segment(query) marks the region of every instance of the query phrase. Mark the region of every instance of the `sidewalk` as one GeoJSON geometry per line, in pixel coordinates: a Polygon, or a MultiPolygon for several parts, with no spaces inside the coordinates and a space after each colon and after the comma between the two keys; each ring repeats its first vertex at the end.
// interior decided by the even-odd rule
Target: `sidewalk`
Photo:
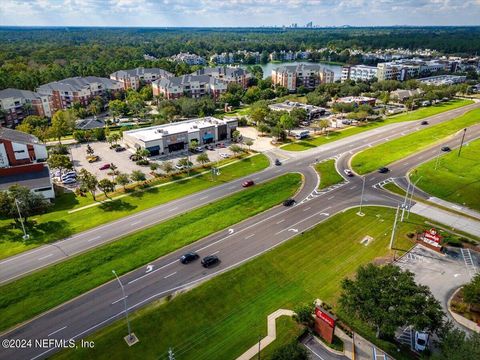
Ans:
{"type": "Polygon", "coordinates": [[[473,219],[465,217],[455,213],[449,212],[431,205],[426,204],[417,202],[411,207],[411,212],[425,217],[444,224],[450,226],[453,230],[457,229],[475,236],[480,237],[480,220],[477,221],[473,219]]]}
{"type": "Polygon", "coordinates": [[[452,208],[453,210],[461,212],[473,217],[477,218],[480,222],[480,213],[467,207],[463,206],[440,199],[435,197],[429,197],[428,200],[430,202],[435,203],[446,208],[452,208]]]}

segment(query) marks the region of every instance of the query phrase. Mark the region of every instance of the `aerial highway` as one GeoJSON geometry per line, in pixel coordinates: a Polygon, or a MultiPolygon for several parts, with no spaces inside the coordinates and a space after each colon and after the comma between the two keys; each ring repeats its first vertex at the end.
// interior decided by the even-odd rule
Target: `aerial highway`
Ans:
{"type": "MultiPolygon", "coordinates": [[[[135,310],[153,301],[168,295],[187,290],[213,277],[253,258],[327,219],[337,213],[359,205],[364,180],[358,176],[346,177],[343,170],[347,169],[351,156],[365,148],[420,129],[419,120],[414,122],[393,124],[360,134],[300,153],[289,153],[276,149],[270,156],[283,156],[283,166],[271,167],[250,177],[257,182],[262,182],[288,172],[301,172],[304,176],[304,186],[295,197],[297,204],[292,207],[277,206],[267,211],[156,260],[121,277],[127,295],[129,311],[135,310]],[[330,158],[336,158],[339,171],[346,180],[340,185],[321,192],[316,190],[318,179],[310,164],[330,158]],[[201,257],[213,254],[218,255],[222,262],[212,269],[204,269],[198,261],[185,266],[178,261],[181,255],[188,251],[196,251],[201,257]]],[[[112,281],[80,296],[2,334],[1,339],[80,339],[124,316],[122,292],[112,274],[112,281]]],[[[185,211],[194,206],[200,206],[239,189],[243,179],[234,181],[146,211],[127,218],[145,219],[144,223],[133,226],[133,220],[118,221],[102,226],[101,234],[106,236],[98,240],[102,242],[112,241],[125,233],[126,229],[134,231],[185,211]],[[185,201],[191,205],[184,207],[180,204],[185,201]],[[176,210],[167,213],[172,207],[176,210]]],[[[364,176],[365,182],[363,201],[364,206],[373,205],[396,207],[404,199],[374,186],[393,177],[402,177],[410,168],[436,156],[440,143],[390,165],[390,172],[385,174],[373,173],[364,176]]],[[[9,281],[8,277],[17,277],[29,271],[29,263],[34,261],[38,265],[46,266],[53,263],[49,261],[39,265],[39,251],[44,248],[52,252],[51,245],[2,261],[2,281],[9,281]],[[4,269],[12,266],[17,268],[4,277],[4,269]]],[[[47,348],[32,347],[16,350],[11,348],[0,353],[0,359],[33,359],[44,358],[59,350],[56,346],[47,348]]],[[[91,247],[89,240],[95,230],[91,230],[86,234],[78,234],[74,241],[69,239],[58,242],[54,246],[78,253],[91,247]],[[80,243],[78,248],[65,248],[76,242],[80,243]]],[[[478,103],[428,118],[430,124],[448,120],[480,105],[478,103]]],[[[480,126],[471,127],[466,141],[480,136],[480,126]]],[[[65,259],[60,256],[56,261],[65,259]]]]}

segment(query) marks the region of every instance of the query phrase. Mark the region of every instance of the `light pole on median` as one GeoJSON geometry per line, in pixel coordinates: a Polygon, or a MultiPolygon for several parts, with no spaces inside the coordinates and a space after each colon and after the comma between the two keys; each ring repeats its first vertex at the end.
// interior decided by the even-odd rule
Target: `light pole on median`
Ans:
{"type": "Polygon", "coordinates": [[[411,206],[413,199],[414,191],[416,186],[419,181],[423,176],[420,176],[415,182],[412,186],[412,189],[410,198],[408,207],[407,218],[408,219],[409,217],[411,206]]]}
{"type": "Polygon", "coordinates": [[[127,303],[127,299],[124,287],[115,270],[112,270],[112,272],[116,278],[121,288],[123,296],[125,311],[126,318],[128,330],[128,335],[126,338],[126,340],[129,345],[133,345],[136,341],[136,339],[135,335],[131,332],[131,328],[129,319],[127,303]]]}
{"type": "Polygon", "coordinates": [[[404,218],[405,207],[406,207],[408,197],[410,189],[410,186],[411,184],[408,178],[407,179],[408,185],[403,204],[402,205],[402,209],[401,222],[403,222],[404,218]]]}
{"type": "Polygon", "coordinates": [[[396,210],[394,222],[392,230],[390,242],[389,247],[390,251],[393,247],[393,246],[395,235],[396,228],[398,215],[400,206],[400,204],[397,205],[397,210],[396,210]]]}
{"type": "Polygon", "coordinates": [[[19,202],[15,197],[14,201],[19,215],[19,219],[21,224],[24,235],[23,234],[23,239],[25,240],[29,239],[29,234],[27,234],[24,224],[23,219],[21,214],[19,204],[19,202]]]}
{"type": "Polygon", "coordinates": [[[364,216],[364,213],[362,211],[363,200],[365,184],[365,176],[363,176],[362,179],[362,190],[361,194],[360,205],[359,212],[357,212],[357,215],[362,216],[364,216]]]}
{"type": "Polygon", "coordinates": [[[464,128],[461,142],[458,153],[458,157],[460,157],[461,152],[463,145],[465,136],[467,129],[468,128],[464,128]]]}

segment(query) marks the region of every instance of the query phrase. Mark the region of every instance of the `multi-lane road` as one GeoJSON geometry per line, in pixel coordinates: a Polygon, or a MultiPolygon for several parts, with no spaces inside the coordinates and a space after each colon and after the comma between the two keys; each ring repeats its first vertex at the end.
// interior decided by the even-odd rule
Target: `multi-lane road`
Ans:
{"type": "MultiPolygon", "coordinates": [[[[348,166],[349,158],[356,152],[373,145],[404,135],[422,128],[419,121],[393,124],[341,140],[304,152],[294,154],[276,150],[268,155],[285,159],[282,166],[269,168],[250,177],[259,182],[266,181],[287,172],[301,172],[304,176],[304,188],[296,195],[297,205],[290,208],[279,206],[242,222],[152,262],[121,277],[125,286],[130,312],[150,302],[180,290],[187,289],[245,262],[329,218],[334,214],[359,204],[363,183],[360,177],[345,178],[345,182],[336,188],[320,193],[316,191],[318,179],[310,165],[315,162],[334,157],[338,159],[337,166],[342,174],[348,166]],[[179,255],[189,250],[196,251],[202,256],[216,254],[221,260],[220,266],[206,270],[197,263],[183,265],[178,262],[179,255]]],[[[243,178],[233,182],[215,187],[187,197],[102,226],[100,231],[96,229],[56,243],[55,248],[59,247],[64,250],[41,260],[45,255],[43,251],[55,251],[53,246],[46,246],[0,262],[2,271],[1,280],[6,281],[43,266],[69,258],[63,254],[79,253],[99,244],[114,240],[126,233],[137,230],[215,200],[240,189],[243,178]],[[101,238],[91,240],[100,234],[101,238]],[[8,268],[8,275],[2,272],[8,268]]],[[[122,293],[117,282],[112,281],[50,311],[2,335],[0,339],[80,339],[124,316],[122,293]]],[[[396,162],[390,166],[391,172],[386,174],[373,173],[365,176],[363,205],[397,206],[401,198],[385,192],[372,186],[391,177],[401,177],[413,166],[437,155],[437,149],[426,149],[409,158],[396,162]]],[[[0,359],[23,359],[44,358],[59,349],[55,347],[45,348],[32,347],[26,349],[1,351],[0,359]]],[[[429,118],[430,124],[446,121],[480,105],[474,104],[454,110],[429,118]]],[[[468,132],[469,139],[480,136],[480,126],[475,126],[468,132]]]]}

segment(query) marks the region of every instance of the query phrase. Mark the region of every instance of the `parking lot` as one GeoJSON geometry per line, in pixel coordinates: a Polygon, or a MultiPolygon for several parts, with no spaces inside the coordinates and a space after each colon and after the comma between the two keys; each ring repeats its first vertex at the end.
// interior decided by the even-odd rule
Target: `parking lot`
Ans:
{"type": "MultiPolygon", "coordinates": [[[[135,170],[139,170],[146,174],[147,178],[152,177],[150,167],[138,165],[129,158],[134,152],[131,148],[121,152],[115,152],[110,146],[109,142],[93,142],[89,144],[94,151],[95,155],[99,156],[99,160],[93,163],[89,163],[86,158],[87,144],[75,144],[71,145],[70,150],[76,172],[83,168],[96,175],[98,179],[107,178],[111,178],[108,174],[110,170],[99,170],[102,165],[113,163],[118,167],[118,171],[129,174],[135,170]]],[[[232,151],[227,147],[231,144],[224,143],[224,147],[214,147],[214,150],[203,150],[208,155],[210,162],[214,162],[222,160],[233,155],[232,151]]],[[[188,156],[187,150],[166,156],[149,158],[150,162],[155,162],[160,165],[165,161],[171,161],[175,165],[180,159],[188,156]]],[[[197,158],[198,154],[190,154],[190,160],[194,165],[198,165],[197,158]]],[[[161,173],[161,168],[156,171],[161,173]]]]}

